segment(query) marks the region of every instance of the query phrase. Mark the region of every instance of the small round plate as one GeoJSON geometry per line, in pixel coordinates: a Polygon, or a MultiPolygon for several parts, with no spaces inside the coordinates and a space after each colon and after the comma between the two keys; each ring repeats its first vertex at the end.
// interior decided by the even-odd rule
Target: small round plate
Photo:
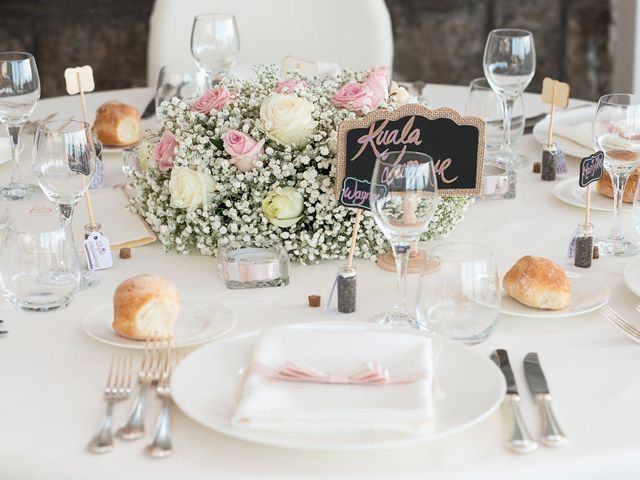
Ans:
{"type": "Polygon", "coordinates": [[[640,296],[640,256],[636,256],[626,264],[623,274],[624,281],[627,287],[635,294],[640,296]]]}
{"type": "MultiPolygon", "coordinates": [[[[560,200],[570,205],[585,209],[586,203],[586,189],[579,186],[577,178],[570,178],[561,181],[556,184],[554,188],[554,195],[560,200]]],[[[613,199],[596,192],[594,187],[592,186],[590,209],[596,211],[613,211],[613,199]]],[[[623,202],[622,211],[631,211],[633,207],[629,204],[623,202]]]]}
{"type": "MultiPolygon", "coordinates": [[[[202,344],[213,340],[231,331],[236,323],[236,316],[228,307],[215,303],[205,303],[200,301],[187,299],[182,301],[180,313],[174,327],[173,347],[178,348],[202,344]]],[[[138,349],[144,349],[145,342],[128,339],[120,336],[115,333],[111,326],[113,318],[113,303],[105,303],[91,310],[82,321],[82,327],[85,333],[96,340],[109,345],[125,348],[138,349]]]]}
{"type": "Polygon", "coordinates": [[[501,293],[501,314],[524,317],[549,318],[570,317],[585,314],[596,310],[607,304],[611,295],[609,288],[600,282],[573,272],[566,272],[571,281],[571,296],[569,306],[560,310],[546,310],[529,307],[517,301],[510,296],[503,290],[501,293]]]}

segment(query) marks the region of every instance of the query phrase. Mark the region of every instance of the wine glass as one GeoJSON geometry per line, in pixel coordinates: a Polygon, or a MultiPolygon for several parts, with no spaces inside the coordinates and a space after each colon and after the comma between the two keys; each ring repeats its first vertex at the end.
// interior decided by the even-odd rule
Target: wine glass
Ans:
{"type": "Polygon", "coordinates": [[[0,194],[4,199],[13,201],[26,198],[36,190],[36,186],[22,182],[19,169],[19,139],[21,128],[33,112],[40,97],[40,83],[35,59],[31,54],[22,52],[0,52],[0,123],[5,124],[10,138],[12,157],[12,173],[10,183],[0,189],[0,194]]]}
{"type": "Polygon", "coordinates": [[[371,210],[377,224],[391,243],[396,265],[398,294],[399,298],[392,312],[381,315],[375,318],[382,323],[421,329],[419,325],[407,309],[406,288],[406,275],[410,251],[417,243],[422,233],[426,231],[439,203],[438,189],[433,159],[427,154],[404,151],[385,153],[376,160],[371,182],[370,199],[371,210]]]}
{"type": "Polygon", "coordinates": [[[640,96],[629,94],[610,94],[602,96],[599,100],[593,127],[593,143],[595,149],[603,151],[604,155],[604,165],[612,180],[614,195],[614,209],[612,226],[608,238],[595,239],[601,255],[614,256],[631,256],[638,253],[638,246],[625,239],[621,228],[620,217],[624,190],[629,176],[640,164],[640,96]]]}
{"type": "Polygon", "coordinates": [[[163,101],[168,100],[174,97],[182,98],[186,98],[203,95],[208,87],[207,77],[203,72],[196,70],[193,64],[189,65],[180,63],[174,63],[162,67],[159,73],[157,85],[155,101],[156,105],[156,116],[159,117],[160,107],[163,101]]]}
{"type": "Polygon", "coordinates": [[[238,56],[240,47],[239,36],[235,17],[230,14],[203,14],[195,17],[192,29],[191,44],[191,52],[198,66],[207,76],[212,84],[232,68],[238,56]]]}
{"type": "MultiPolygon", "coordinates": [[[[511,130],[512,114],[514,103],[529,84],[535,73],[536,63],[535,47],[533,36],[529,31],[516,29],[498,29],[490,32],[485,47],[483,61],[484,74],[489,84],[501,101],[503,116],[503,141],[499,151],[496,155],[496,161],[510,168],[522,166],[522,159],[518,159],[511,149],[511,130]]],[[[524,164],[529,162],[524,156],[524,164]]]]}
{"type": "MultiPolygon", "coordinates": [[[[96,156],[90,124],[84,122],[72,120],[44,122],[37,128],[34,140],[33,159],[35,176],[45,195],[56,205],[66,234],[71,242],[75,246],[72,224],[74,210],[78,202],[87,190],[96,172],[96,156]]],[[[93,271],[81,270],[80,289],[97,286],[99,280],[93,271]]]]}
{"type": "Polygon", "coordinates": [[[494,330],[500,311],[500,295],[498,271],[491,250],[481,245],[462,242],[435,245],[424,257],[420,275],[416,313],[421,326],[432,334],[440,334],[467,344],[475,344],[486,340],[494,330]]]}

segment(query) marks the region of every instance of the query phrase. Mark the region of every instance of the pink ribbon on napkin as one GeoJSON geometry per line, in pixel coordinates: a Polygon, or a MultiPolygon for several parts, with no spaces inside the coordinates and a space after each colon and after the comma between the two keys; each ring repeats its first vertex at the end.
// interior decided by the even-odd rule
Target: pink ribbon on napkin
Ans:
{"type": "Polygon", "coordinates": [[[303,382],[335,384],[385,385],[410,383],[426,377],[425,373],[418,373],[405,377],[391,378],[388,370],[382,367],[379,363],[367,362],[360,368],[350,374],[337,374],[320,371],[305,363],[290,361],[275,369],[261,364],[255,364],[251,367],[255,372],[259,373],[269,378],[281,380],[303,382]]]}

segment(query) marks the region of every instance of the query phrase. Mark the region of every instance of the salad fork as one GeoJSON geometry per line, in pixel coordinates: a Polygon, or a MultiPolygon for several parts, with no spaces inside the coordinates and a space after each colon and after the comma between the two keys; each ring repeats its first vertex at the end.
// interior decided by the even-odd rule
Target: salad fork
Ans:
{"type": "Polygon", "coordinates": [[[112,359],[107,381],[104,391],[104,397],[107,402],[107,408],[99,426],[98,431],[88,445],[88,450],[93,453],[105,453],[111,451],[113,447],[113,439],[111,430],[114,402],[126,399],[130,396],[132,384],[132,355],[123,356],[115,355],[112,359]]]}
{"type": "Polygon", "coordinates": [[[152,385],[157,383],[162,373],[161,354],[161,341],[156,338],[146,340],[144,352],[138,376],[138,381],[140,385],[139,393],[134,403],[128,418],[124,425],[117,430],[116,436],[125,440],[131,440],[143,437],[145,432],[144,423],[144,417],[145,397],[147,388],[152,385]]]}
{"type": "Polygon", "coordinates": [[[636,342],[640,342],[640,330],[629,323],[617,312],[607,305],[606,305],[600,310],[602,315],[610,321],[625,333],[629,337],[636,342]]]}

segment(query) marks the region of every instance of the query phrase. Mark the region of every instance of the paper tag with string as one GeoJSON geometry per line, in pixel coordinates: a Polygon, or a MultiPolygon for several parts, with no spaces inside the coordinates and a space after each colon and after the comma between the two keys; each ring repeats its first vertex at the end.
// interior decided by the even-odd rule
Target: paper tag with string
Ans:
{"type": "Polygon", "coordinates": [[[578,229],[575,229],[570,240],[567,252],[567,259],[572,259],[575,257],[576,243],[579,232],[578,229]]]}
{"type": "Polygon", "coordinates": [[[99,270],[109,268],[113,266],[113,259],[111,253],[109,241],[101,232],[93,232],[85,239],[84,244],[85,254],[89,270],[99,270]]]}

